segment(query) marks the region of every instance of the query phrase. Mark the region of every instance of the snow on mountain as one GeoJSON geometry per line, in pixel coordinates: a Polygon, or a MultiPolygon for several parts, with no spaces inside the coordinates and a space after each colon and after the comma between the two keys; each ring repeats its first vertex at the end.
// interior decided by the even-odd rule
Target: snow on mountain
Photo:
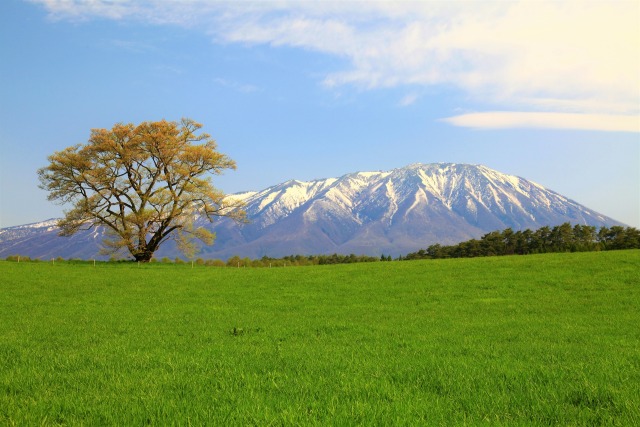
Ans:
{"type": "Polygon", "coordinates": [[[34,258],[49,259],[59,257],[67,259],[75,258],[86,259],[99,259],[104,258],[99,255],[100,243],[103,237],[103,228],[96,228],[80,232],[69,238],[58,236],[59,230],[57,226],[57,219],[50,219],[45,221],[0,229],[0,258],[15,254],[24,255],[34,258]]]}
{"type": "Polygon", "coordinates": [[[243,197],[250,222],[242,228],[225,219],[215,228],[219,239],[214,246],[205,249],[205,255],[223,258],[237,254],[253,257],[335,252],[377,255],[383,253],[397,255],[425,247],[436,242],[448,244],[479,237],[487,232],[511,227],[516,230],[570,222],[600,226],[618,223],[535,183],[518,177],[504,174],[483,166],[444,163],[440,164],[416,164],[386,172],[361,172],[348,174],[341,177],[304,182],[289,181],[243,197]]]}
{"type": "MultiPolygon", "coordinates": [[[[244,201],[249,223],[242,226],[224,217],[212,226],[217,235],[215,245],[203,248],[202,258],[226,258],[235,255],[253,257],[330,253],[385,254],[398,255],[424,248],[434,243],[451,244],[481,236],[487,232],[511,227],[515,230],[557,225],[566,222],[603,226],[621,224],[539,185],[519,177],[503,174],[484,166],[446,163],[432,164],[416,164],[386,172],[355,172],[340,177],[307,181],[291,180],[257,192],[246,192],[228,196],[244,201]]],[[[52,256],[91,258],[97,256],[101,232],[95,230],[81,233],[71,238],[57,237],[54,220],[0,230],[0,258],[14,253],[45,258],[52,256]]],[[[165,245],[157,252],[156,257],[178,257],[174,245],[165,245]]]]}

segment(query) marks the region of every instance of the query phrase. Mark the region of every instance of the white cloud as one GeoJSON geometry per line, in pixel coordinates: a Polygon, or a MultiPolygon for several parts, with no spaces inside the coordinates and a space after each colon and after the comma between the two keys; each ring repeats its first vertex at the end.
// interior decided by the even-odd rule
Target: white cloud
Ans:
{"type": "Polygon", "coordinates": [[[402,107],[406,107],[412,105],[417,101],[419,97],[417,94],[413,93],[405,96],[401,99],[398,105],[402,107]]]}
{"type": "Polygon", "coordinates": [[[578,114],[564,113],[518,112],[508,112],[495,111],[491,112],[472,113],[441,119],[451,125],[479,129],[537,128],[558,129],[574,129],[604,131],[640,132],[640,115],[578,114]]]}
{"type": "Polygon", "coordinates": [[[638,114],[640,110],[640,3],[636,1],[529,1],[443,2],[329,1],[244,1],[226,2],[199,0],[169,1],[162,0],[30,0],[44,5],[54,17],[78,19],[96,17],[139,20],[198,28],[212,35],[216,42],[256,44],[296,47],[345,58],[351,66],[326,75],[322,83],[328,87],[352,85],[365,89],[371,89],[418,85],[455,87],[463,91],[474,101],[510,109],[589,114],[638,114]]]}

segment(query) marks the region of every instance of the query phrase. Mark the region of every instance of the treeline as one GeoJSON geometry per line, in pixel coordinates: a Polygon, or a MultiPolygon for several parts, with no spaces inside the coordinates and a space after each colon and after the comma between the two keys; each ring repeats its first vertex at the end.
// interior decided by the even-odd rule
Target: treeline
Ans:
{"type": "Polygon", "coordinates": [[[510,255],[520,255],[559,252],[576,252],[625,249],[640,249],[640,230],[630,227],[617,226],[596,228],[595,226],[577,225],[572,226],[569,222],[553,227],[543,227],[534,231],[528,229],[520,231],[514,231],[510,228],[500,231],[494,231],[484,235],[479,239],[473,239],[454,245],[447,246],[435,244],[400,258],[405,260],[478,257],[510,255]]]}
{"type": "MultiPolygon", "coordinates": [[[[301,255],[292,255],[279,258],[274,258],[266,256],[259,259],[251,259],[247,257],[242,258],[238,256],[234,256],[225,261],[218,259],[205,259],[199,258],[192,260],[185,260],[181,258],[172,259],[165,257],[160,259],[152,258],[149,263],[168,264],[188,264],[194,266],[229,267],[276,267],[299,266],[355,263],[383,261],[392,261],[392,257],[384,255],[377,257],[351,254],[349,255],[334,254],[330,255],[313,255],[309,256],[301,255]]],[[[121,263],[134,262],[131,260],[117,259],[113,258],[108,261],[102,261],[75,259],[66,260],[60,257],[49,259],[45,259],[31,258],[27,256],[17,255],[10,255],[5,258],[6,261],[19,262],[38,262],[83,264],[90,263],[121,263]]]]}
{"type": "MultiPolygon", "coordinates": [[[[392,260],[391,256],[372,257],[372,256],[349,254],[351,255],[343,255],[335,253],[330,255],[312,255],[308,256],[302,255],[291,255],[280,258],[273,258],[265,256],[259,259],[241,258],[237,256],[232,257],[223,264],[229,267],[276,267],[297,266],[318,265],[341,264],[371,262],[392,260]]],[[[214,260],[217,265],[221,265],[221,260],[214,260]]]]}
{"type": "MultiPolygon", "coordinates": [[[[593,226],[564,224],[553,227],[546,226],[534,231],[528,229],[515,232],[510,228],[500,231],[494,231],[486,234],[479,239],[473,239],[454,245],[446,245],[434,244],[425,249],[395,258],[395,260],[406,260],[479,257],[534,254],[558,252],[575,252],[629,249],[640,249],[640,230],[630,227],[617,226],[597,228],[593,226]]],[[[330,255],[292,255],[279,258],[264,256],[259,259],[242,258],[238,256],[234,256],[225,261],[218,259],[198,259],[186,261],[179,258],[173,260],[168,258],[152,259],[151,262],[160,263],[188,264],[202,266],[227,267],[279,267],[339,264],[386,261],[393,261],[392,256],[383,254],[379,257],[352,254],[344,255],[334,253],[330,255]]],[[[6,261],[42,261],[23,256],[14,255],[6,257],[6,261]]],[[[63,262],[62,257],[48,262],[63,262]]],[[[92,261],[70,260],[66,262],[90,262],[92,261]]]]}

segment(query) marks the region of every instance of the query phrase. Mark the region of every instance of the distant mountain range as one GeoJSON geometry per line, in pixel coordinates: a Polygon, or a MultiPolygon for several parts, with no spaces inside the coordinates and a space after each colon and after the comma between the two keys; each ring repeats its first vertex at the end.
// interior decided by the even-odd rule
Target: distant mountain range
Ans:
{"type": "MultiPolygon", "coordinates": [[[[234,255],[253,258],[265,256],[276,257],[295,254],[357,254],[378,256],[384,254],[396,256],[427,247],[433,243],[452,244],[481,236],[487,232],[509,228],[516,230],[558,225],[566,222],[602,227],[622,224],[526,179],[501,173],[481,165],[440,163],[436,164],[415,164],[385,172],[355,172],[340,177],[310,181],[291,180],[257,192],[240,193],[228,196],[245,201],[249,224],[239,225],[225,217],[208,226],[218,235],[213,246],[203,247],[198,257],[226,259],[234,255]]],[[[71,237],[59,237],[55,219],[44,222],[0,229],[0,258],[15,254],[45,259],[59,256],[65,258],[100,259],[99,250],[103,230],[99,228],[79,233],[71,237]]],[[[175,246],[169,242],[156,253],[156,258],[180,256],[175,246]]]]}

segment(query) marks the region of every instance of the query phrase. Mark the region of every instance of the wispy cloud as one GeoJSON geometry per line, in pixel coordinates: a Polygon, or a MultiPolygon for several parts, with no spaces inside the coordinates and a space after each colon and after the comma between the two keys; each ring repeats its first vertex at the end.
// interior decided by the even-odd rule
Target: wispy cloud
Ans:
{"type": "Polygon", "coordinates": [[[413,105],[418,99],[419,98],[417,94],[413,93],[412,93],[403,97],[400,101],[398,105],[401,107],[407,107],[413,105]]]}
{"type": "Polygon", "coordinates": [[[225,2],[198,0],[170,1],[160,0],[30,0],[45,6],[56,19],[86,19],[94,17],[136,20],[193,27],[209,33],[217,43],[237,43],[295,47],[345,58],[350,66],[325,75],[322,82],[328,89],[352,84],[364,90],[416,85],[456,87],[474,101],[502,108],[536,112],[547,111],[559,113],[638,115],[640,108],[640,4],[636,1],[595,2],[573,1],[453,2],[321,1],[225,2]]]}
{"type": "Polygon", "coordinates": [[[243,93],[251,93],[259,91],[259,88],[256,86],[222,78],[215,78],[214,81],[217,84],[224,87],[229,88],[235,91],[243,93]]]}
{"type": "Polygon", "coordinates": [[[89,0],[26,0],[30,2],[43,5],[49,12],[49,18],[54,19],[85,20],[96,17],[101,17],[109,19],[121,19],[132,14],[132,9],[136,7],[130,1],[89,0]]]}
{"type": "Polygon", "coordinates": [[[566,113],[522,112],[513,112],[491,111],[493,112],[470,113],[442,119],[443,121],[456,126],[478,129],[538,128],[557,129],[574,129],[604,131],[640,132],[640,115],[578,114],[566,113]]]}

